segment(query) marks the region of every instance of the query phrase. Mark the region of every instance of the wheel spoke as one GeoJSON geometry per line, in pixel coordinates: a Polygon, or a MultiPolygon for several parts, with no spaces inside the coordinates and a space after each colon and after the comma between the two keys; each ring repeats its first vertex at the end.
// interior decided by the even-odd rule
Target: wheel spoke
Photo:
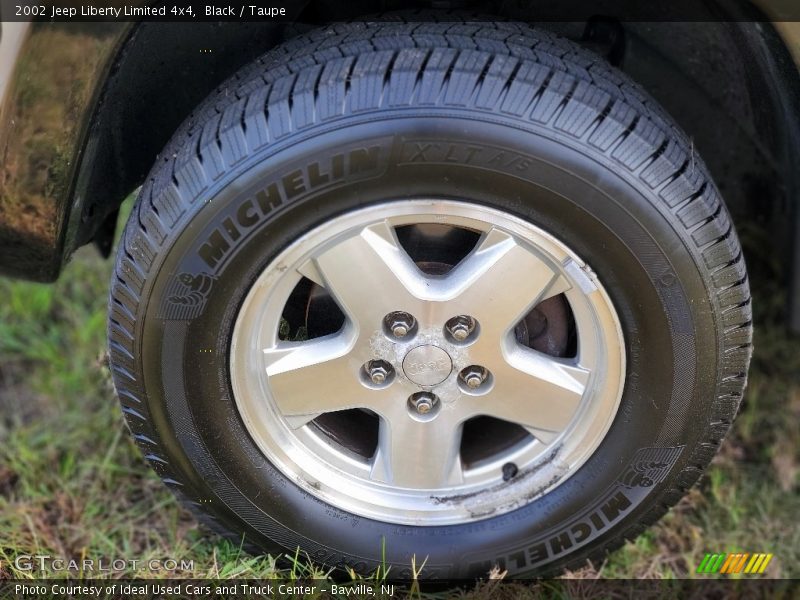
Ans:
{"type": "Polygon", "coordinates": [[[420,422],[406,414],[404,405],[383,415],[381,419],[378,448],[374,457],[371,475],[373,479],[390,483],[396,486],[417,489],[436,489],[459,484],[464,480],[460,457],[462,425],[454,412],[445,409],[431,421],[420,422]]]}
{"type": "Polygon", "coordinates": [[[299,427],[322,413],[366,406],[385,390],[371,390],[362,384],[359,376],[364,360],[360,353],[353,351],[353,334],[346,330],[338,334],[302,342],[280,342],[275,347],[264,350],[264,354],[269,385],[279,409],[295,427],[299,427]]]}
{"type": "Polygon", "coordinates": [[[330,248],[315,259],[316,268],[326,287],[351,319],[368,332],[380,327],[383,316],[390,310],[403,311],[415,314],[421,305],[419,298],[425,293],[425,277],[398,242],[393,228],[385,221],[365,228],[359,233],[330,248]],[[378,292],[382,297],[391,299],[391,308],[374,301],[378,292]]]}
{"type": "Polygon", "coordinates": [[[468,314],[476,317],[481,326],[482,336],[497,339],[512,327],[537,303],[546,296],[549,289],[563,281],[553,269],[530,249],[520,244],[513,236],[493,228],[484,235],[475,250],[453,269],[443,281],[450,287],[451,301],[441,307],[448,317],[457,314],[468,314]]]}
{"type": "Polygon", "coordinates": [[[492,416],[522,425],[541,441],[548,443],[564,430],[575,414],[587,385],[590,372],[584,368],[523,347],[513,346],[506,352],[506,361],[493,370],[494,386],[486,396],[471,397],[470,404],[477,413],[492,416]]]}

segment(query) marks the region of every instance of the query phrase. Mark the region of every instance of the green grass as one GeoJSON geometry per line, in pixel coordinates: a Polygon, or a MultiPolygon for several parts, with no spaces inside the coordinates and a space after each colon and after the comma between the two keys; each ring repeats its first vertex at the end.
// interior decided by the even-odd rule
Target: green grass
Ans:
{"type": "MultiPolygon", "coordinates": [[[[152,572],[117,571],[114,576],[254,577],[325,576],[299,554],[289,572],[277,569],[275,557],[252,557],[198,527],[149,469],[126,433],[104,360],[107,284],[112,266],[86,247],[73,259],[55,286],[0,279],[0,579],[57,576],[64,573],[17,570],[13,563],[18,556],[44,554],[63,557],[126,558],[193,561],[192,569],[152,572]]],[[[776,318],[783,298],[778,288],[761,285],[754,365],[746,398],[734,430],[701,483],[658,524],[604,562],[565,575],[569,578],[670,578],[691,577],[705,552],[772,552],[776,556],[767,574],[774,577],[800,577],[800,544],[798,478],[800,434],[796,425],[800,420],[800,355],[797,342],[784,333],[776,318]]]]}

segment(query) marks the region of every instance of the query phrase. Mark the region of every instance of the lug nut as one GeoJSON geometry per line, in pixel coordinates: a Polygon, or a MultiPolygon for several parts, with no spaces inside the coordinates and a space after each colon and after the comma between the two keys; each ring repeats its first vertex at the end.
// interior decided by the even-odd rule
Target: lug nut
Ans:
{"type": "Polygon", "coordinates": [[[391,382],[394,371],[391,365],[385,361],[381,360],[370,360],[363,367],[363,376],[374,385],[378,386],[382,386],[391,382]]]}
{"type": "Polygon", "coordinates": [[[460,342],[466,340],[475,329],[476,325],[476,321],[471,317],[462,315],[451,318],[446,324],[446,329],[455,341],[460,342]]]}
{"type": "Polygon", "coordinates": [[[395,324],[393,327],[392,332],[395,337],[405,337],[408,332],[408,328],[403,324],[395,324]]]}
{"type": "Polygon", "coordinates": [[[464,383],[469,389],[474,390],[482,386],[489,376],[488,370],[480,366],[474,365],[466,368],[461,371],[460,376],[464,383]]]}
{"type": "Polygon", "coordinates": [[[433,417],[433,411],[437,408],[439,400],[436,395],[426,392],[418,392],[409,397],[409,410],[413,413],[425,416],[433,417]]]}
{"type": "Polygon", "coordinates": [[[416,408],[417,412],[421,414],[425,414],[429,413],[433,406],[433,403],[428,399],[422,399],[417,403],[416,408]]]}
{"type": "Polygon", "coordinates": [[[413,316],[407,313],[398,311],[387,314],[384,320],[385,328],[396,338],[403,338],[410,334],[416,325],[416,321],[413,316]]]}
{"type": "MultiPolygon", "coordinates": [[[[483,380],[479,375],[473,373],[468,376],[465,380],[467,384],[470,388],[474,389],[480,386],[483,380]]],[[[374,381],[374,376],[373,379],[374,381]]]]}
{"type": "Polygon", "coordinates": [[[468,337],[469,333],[468,328],[462,325],[457,325],[451,332],[454,338],[459,341],[462,341],[468,337]]]}

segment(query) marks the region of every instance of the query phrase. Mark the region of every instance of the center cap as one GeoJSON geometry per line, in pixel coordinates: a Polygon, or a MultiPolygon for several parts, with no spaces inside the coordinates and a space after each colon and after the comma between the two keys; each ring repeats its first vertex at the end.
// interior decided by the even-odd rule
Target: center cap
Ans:
{"type": "Polygon", "coordinates": [[[448,353],[438,346],[430,345],[423,345],[410,350],[406,355],[403,361],[403,370],[407,378],[418,385],[428,387],[437,385],[447,379],[452,369],[452,361],[448,353]]]}

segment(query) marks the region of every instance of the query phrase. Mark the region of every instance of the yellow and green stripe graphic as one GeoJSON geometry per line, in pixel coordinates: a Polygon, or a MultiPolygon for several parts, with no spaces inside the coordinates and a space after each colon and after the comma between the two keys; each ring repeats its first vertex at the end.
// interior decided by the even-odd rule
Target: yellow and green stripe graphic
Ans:
{"type": "Polygon", "coordinates": [[[740,553],[712,554],[706,553],[696,572],[703,574],[735,574],[739,573],[750,574],[763,574],[773,556],[771,553],[740,553]]]}

